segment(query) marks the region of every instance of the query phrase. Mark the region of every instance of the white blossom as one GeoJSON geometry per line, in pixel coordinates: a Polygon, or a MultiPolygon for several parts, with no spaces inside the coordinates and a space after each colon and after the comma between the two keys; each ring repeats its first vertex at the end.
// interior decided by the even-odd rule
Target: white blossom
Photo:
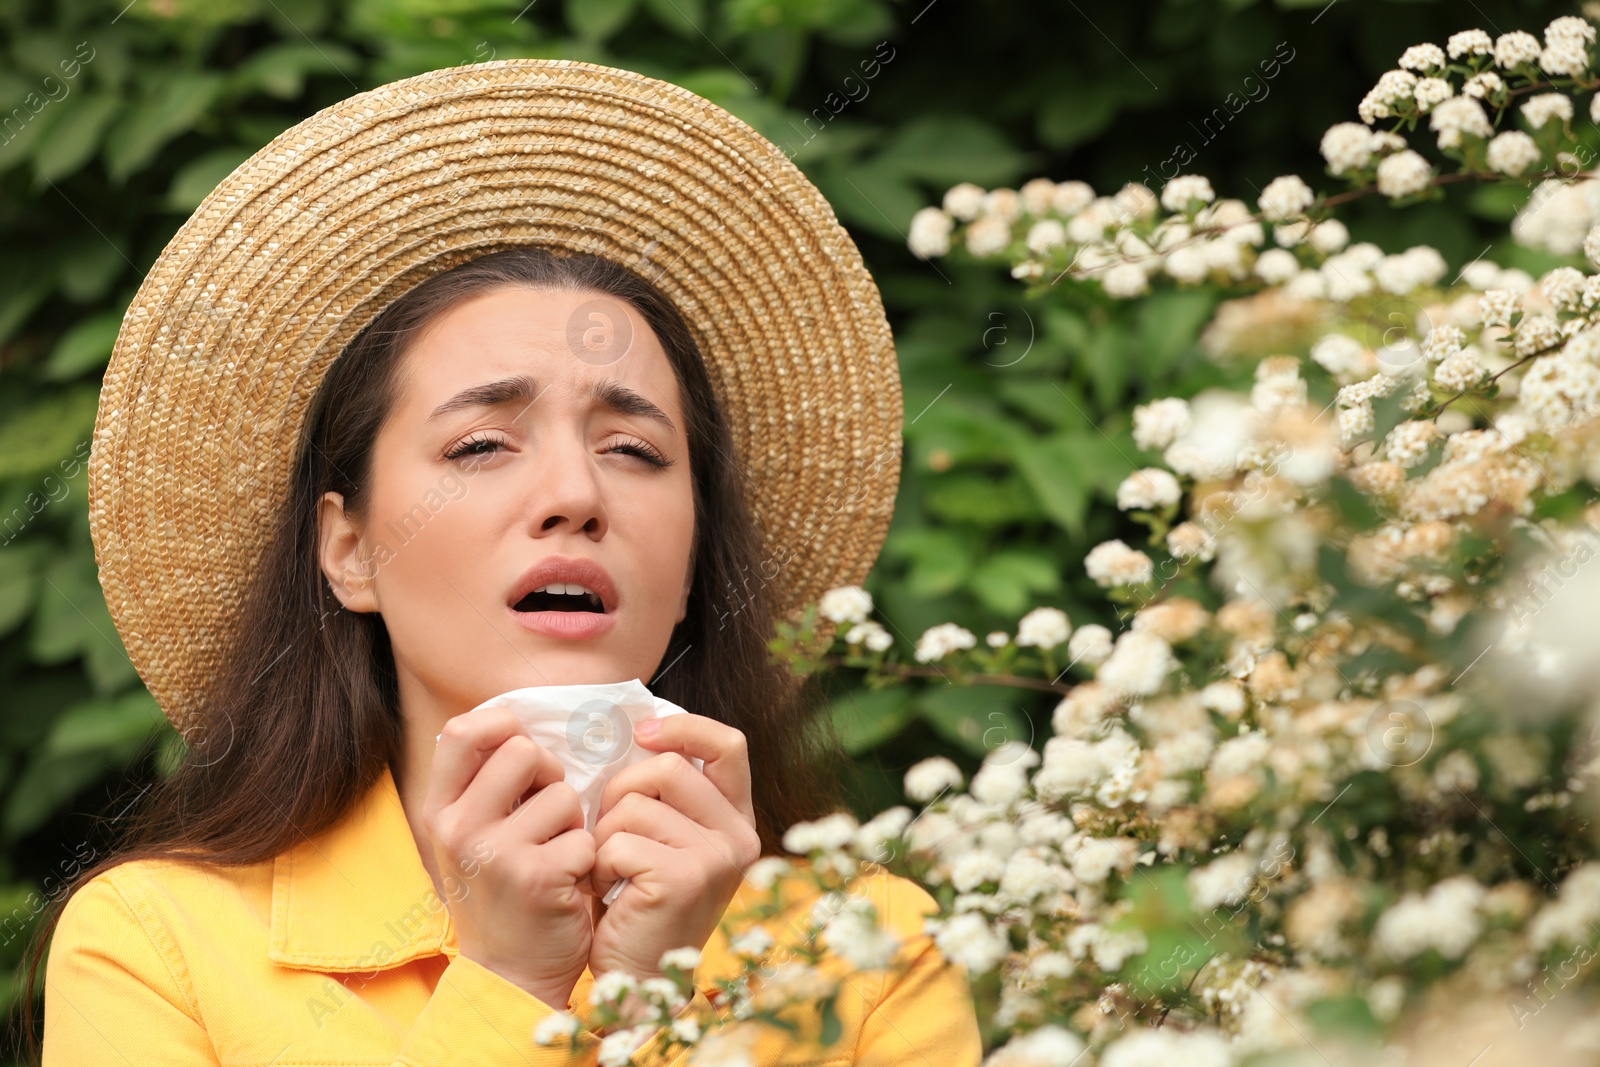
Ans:
{"type": "Polygon", "coordinates": [[[1129,299],[1143,294],[1149,291],[1148,278],[1144,268],[1138,264],[1125,262],[1116,265],[1107,270],[1102,279],[1102,287],[1108,295],[1118,299],[1129,299]]]}
{"type": "Polygon", "coordinates": [[[934,936],[935,945],[943,956],[963,966],[973,975],[984,974],[994,969],[1005,956],[1007,949],[1004,939],[998,935],[983,916],[974,912],[966,912],[951,917],[943,922],[934,936]]]}
{"type": "Polygon", "coordinates": [[[1254,269],[1257,276],[1270,285],[1280,285],[1292,278],[1300,269],[1298,261],[1292,252],[1280,247],[1263,251],[1257,258],[1254,269]]]}
{"type": "Polygon", "coordinates": [[[1440,149],[1458,148],[1461,143],[1461,135],[1466,134],[1480,139],[1492,137],[1493,129],[1480,103],[1471,96],[1464,95],[1441,102],[1430,114],[1429,127],[1438,133],[1437,143],[1440,149]]]}
{"type": "Polygon", "coordinates": [[[923,805],[948,789],[959,789],[963,780],[960,768],[943,756],[931,756],[914,764],[906,771],[905,782],[906,796],[923,805]]]}
{"type": "Polygon", "coordinates": [[[1155,510],[1176,505],[1182,497],[1182,490],[1177,480],[1169,471],[1152,467],[1135,471],[1120,483],[1116,495],[1117,507],[1122,510],[1155,510]]]}
{"type": "Polygon", "coordinates": [[[1369,125],[1379,119],[1392,117],[1395,113],[1394,106],[1411,99],[1414,88],[1418,79],[1415,74],[1405,70],[1395,69],[1384,73],[1373,89],[1368,92],[1358,106],[1358,116],[1369,125]]]}
{"type": "Polygon", "coordinates": [[[581,1022],[576,1015],[565,1011],[559,1011],[545,1017],[533,1030],[532,1040],[535,1044],[543,1046],[552,1044],[561,1039],[572,1039],[581,1027],[581,1022]]]}
{"type": "Polygon", "coordinates": [[[1484,326],[1502,326],[1509,325],[1511,316],[1522,309],[1520,295],[1509,289],[1492,289],[1483,293],[1478,299],[1479,312],[1481,321],[1484,326]]]}
{"type": "Polygon", "coordinates": [[[974,183],[964,182],[948,189],[942,201],[943,210],[956,219],[965,222],[969,222],[977,218],[983,210],[985,195],[985,191],[974,183]]]}
{"type": "Polygon", "coordinates": [[[1068,643],[1067,653],[1072,662],[1083,662],[1091,666],[1097,665],[1110,655],[1112,648],[1112,635],[1107,628],[1098,624],[1087,624],[1077,628],[1068,643]]]}
{"type": "Polygon", "coordinates": [[[1444,50],[1431,43],[1425,43],[1408,47],[1400,58],[1398,64],[1401,68],[1421,72],[1443,68],[1447,62],[1444,50]]]}
{"type": "Polygon", "coordinates": [[[938,625],[928,627],[917,640],[917,645],[915,653],[918,663],[932,663],[960,649],[972,647],[978,643],[971,630],[952,622],[943,622],[938,625]]]}
{"type": "Polygon", "coordinates": [[[1365,167],[1375,149],[1372,131],[1362,124],[1350,122],[1341,122],[1332,126],[1324,133],[1320,143],[1320,150],[1333,174],[1340,175],[1365,167]]]}
{"type": "Polygon", "coordinates": [[[1085,568],[1090,578],[1104,588],[1142,583],[1149,580],[1153,572],[1153,562],[1145,553],[1132,549],[1118,538],[1096,545],[1085,557],[1085,568]]]}
{"type": "Polygon", "coordinates": [[[887,651],[893,645],[893,638],[881,624],[874,620],[867,620],[853,625],[844,637],[849,645],[864,644],[868,650],[875,652],[887,651]]]}
{"type": "Polygon", "coordinates": [[[982,258],[997,254],[1005,249],[1011,241],[1011,233],[1009,223],[1002,217],[995,215],[984,215],[970,224],[966,232],[966,248],[976,257],[982,258]]]}
{"type": "Polygon", "coordinates": [[[1573,109],[1570,96],[1564,93],[1542,93],[1529,98],[1520,109],[1523,116],[1530,126],[1537,129],[1553,120],[1565,123],[1573,118],[1573,109]]]}
{"type": "Polygon", "coordinates": [[[1410,893],[1380,916],[1372,936],[1376,951],[1394,961],[1408,960],[1432,947],[1447,959],[1459,959],[1476,940],[1482,928],[1482,921],[1476,909],[1484,896],[1484,887],[1470,876],[1457,875],[1438,882],[1424,894],[1410,893]]]}
{"type": "Polygon", "coordinates": [[[1046,649],[1053,648],[1068,639],[1071,629],[1067,615],[1057,608],[1042,606],[1032,610],[1019,620],[1016,643],[1020,646],[1040,647],[1046,649]]]}
{"type": "Polygon", "coordinates": [[[1192,201],[1211,202],[1215,195],[1208,179],[1199,175],[1180,175],[1168,181],[1163,187],[1160,198],[1161,205],[1169,211],[1182,212],[1189,210],[1192,201]]]}
{"type": "Polygon", "coordinates": [[[1147,695],[1159,691],[1166,676],[1176,665],[1169,646],[1163,639],[1149,632],[1127,631],[1118,636],[1111,654],[1096,670],[1096,679],[1115,691],[1139,695],[1147,695]]]}
{"type": "Polygon", "coordinates": [[[1520,64],[1536,62],[1541,52],[1539,39],[1524,31],[1513,31],[1500,35],[1495,41],[1493,52],[1495,63],[1503,69],[1509,70],[1520,64]]]}
{"type": "Polygon", "coordinates": [[[1182,1064],[1186,1067],[1230,1067],[1236,1061],[1226,1040],[1218,1034],[1204,1030],[1185,1032],[1145,1027],[1137,1029],[1111,1043],[1100,1056],[1099,1067],[1169,1067],[1173,1064],[1182,1064]]]}
{"type": "Polygon", "coordinates": [[[947,254],[950,249],[950,237],[954,223],[951,215],[937,207],[923,207],[912,216],[908,239],[908,247],[917,257],[926,259],[947,254]]]}
{"type": "Polygon", "coordinates": [[[1076,1034],[1055,1023],[1047,1023],[1026,1033],[1013,1036],[984,1060],[986,1067],[1074,1067],[1084,1051],[1083,1041],[1076,1034]]]}
{"type": "Polygon", "coordinates": [[[1397,198],[1415,194],[1427,187],[1432,177],[1431,166],[1423,156],[1413,150],[1407,149],[1386,157],[1379,163],[1376,172],[1377,183],[1380,193],[1391,198],[1397,198]]]}
{"type": "Polygon", "coordinates": [[[1493,53],[1494,47],[1493,42],[1488,33],[1480,29],[1470,29],[1455,33],[1448,38],[1446,48],[1450,58],[1455,59],[1473,55],[1489,55],[1493,53]]]}
{"type": "Polygon", "coordinates": [[[819,600],[819,612],[825,618],[836,623],[862,623],[873,608],[873,602],[870,594],[858,585],[846,585],[828,589],[819,600]]]}
{"type": "Polygon", "coordinates": [[[1133,435],[1135,443],[1140,449],[1151,450],[1163,449],[1190,428],[1190,414],[1188,402],[1181,398],[1163,398],[1136,406],[1133,415],[1133,435]]]}
{"type": "Polygon", "coordinates": [[[1314,194],[1302,179],[1294,175],[1286,175],[1275,179],[1265,187],[1258,202],[1266,219],[1273,222],[1288,221],[1304,214],[1314,201],[1314,194]]]}

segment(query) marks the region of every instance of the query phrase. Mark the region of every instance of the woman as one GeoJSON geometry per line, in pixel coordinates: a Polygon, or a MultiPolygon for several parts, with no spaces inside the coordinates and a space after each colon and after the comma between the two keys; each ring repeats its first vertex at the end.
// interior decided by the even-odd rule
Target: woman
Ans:
{"type": "MultiPolygon", "coordinates": [[[[580,62],[513,60],[435,72],[361,94],[287,131],[226,179],[167,246],[130,309],[104,384],[91,469],[91,518],[103,588],[135,666],[189,742],[194,757],[142,799],[118,853],[85,870],[47,923],[44,1067],[79,1063],[566,1064],[572,1055],[531,1038],[558,1011],[586,1014],[595,977],[613,969],[651,978],[669,949],[701,949],[679,1020],[708,1020],[718,980],[738,969],[719,921],[766,896],[744,876],[758,856],[781,857],[784,828],[838,808],[836,752],[764,645],[774,619],[870,568],[892,504],[900,400],[891,344],[871,280],[818,194],[770,143],[697,96],[649,78],[580,62]],[[632,740],[655,755],[616,772],[590,834],[559,760],[484,700],[517,687],[634,680],[689,711],[632,740]]],[[[752,1063],[920,1063],[932,1053],[977,1063],[979,1034],[964,974],[940,958],[920,926],[934,901],[914,883],[879,872],[861,888],[904,944],[889,969],[855,973],[834,959],[842,1037],[818,1050],[819,1019],[761,1030],[752,1063]]],[[[586,1026],[576,1038],[588,1062],[678,1063],[648,1029],[607,1034],[586,1026]]],[[[796,858],[766,929],[786,945],[816,903],[796,858]]]]}

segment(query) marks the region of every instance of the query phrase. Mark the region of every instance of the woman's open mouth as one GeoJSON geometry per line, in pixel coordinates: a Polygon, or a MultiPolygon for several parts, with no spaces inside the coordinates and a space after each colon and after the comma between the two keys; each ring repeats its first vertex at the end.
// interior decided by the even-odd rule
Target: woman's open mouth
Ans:
{"type": "Polygon", "coordinates": [[[515,605],[515,610],[526,612],[548,611],[605,613],[599,595],[575,585],[566,586],[558,593],[553,587],[563,583],[552,583],[551,587],[530,593],[515,605]]]}
{"type": "MultiPolygon", "coordinates": [[[[606,612],[599,596],[577,585],[568,585],[559,590],[547,587],[529,593],[513,605],[511,610],[519,625],[527,630],[552,637],[576,639],[595,637],[607,632],[614,626],[614,615],[606,612]]],[[[563,583],[552,583],[559,587],[563,583]]]]}
{"type": "Polygon", "coordinates": [[[507,596],[508,606],[518,624],[529,631],[560,638],[587,638],[607,633],[615,624],[615,614],[620,602],[615,584],[603,566],[592,560],[551,556],[526,571],[507,596]]]}

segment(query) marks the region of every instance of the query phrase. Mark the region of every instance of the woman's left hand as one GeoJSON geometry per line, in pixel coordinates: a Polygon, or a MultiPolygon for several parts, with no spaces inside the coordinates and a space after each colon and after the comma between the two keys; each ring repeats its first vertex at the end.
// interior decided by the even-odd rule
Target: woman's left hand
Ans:
{"type": "Polygon", "coordinates": [[[740,730],[705,716],[689,713],[647,720],[661,725],[651,738],[635,732],[635,743],[660,753],[623,769],[610,780],[602,792],[594,835],[598,853],[589,879],[598,910],[588,966],[595,978],[609,970],[623,970],[641,979],[663,976],[659,958],[668,950],[685,947],[702,948],[716,930],[743,880],[743,871],[760,857],[761,841],[755,825],[746,737],[740,730]],[[630,880],[609,908],[598,901],[623,876],[630,880]],[[702,758],[705,767],[698,771],[689,757],[702,758]]]}

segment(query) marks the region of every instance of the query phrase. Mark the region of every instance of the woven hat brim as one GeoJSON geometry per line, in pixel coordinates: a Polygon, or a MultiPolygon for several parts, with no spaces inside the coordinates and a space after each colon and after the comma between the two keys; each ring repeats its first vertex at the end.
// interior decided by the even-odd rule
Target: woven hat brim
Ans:
{"type": "Polygon", "coordinates": [[[902,399],[893,342],[877,288],[826,200],[781,151],[729,112],[680,87],[635,73],[578,61],[513,59],[429,72],[352,96],[285,131],[234,170],[206,198],[158,256],[125,315],[102,386],[89,465],[90,523],[101,585],[131,661],[169,718],[182,729],[236,634],[237,611],[288,489],[296,446],[317,387],[344,346],[390,302],[423,279],[490,252],[529,244],[594,254],[633,268],[664,290],[690,323],[729,426],[767,552],[757,581],[771,584],[780,615],[791,618],[829,587],[863,581],[885,537],[898,482],[902,399]]]}

